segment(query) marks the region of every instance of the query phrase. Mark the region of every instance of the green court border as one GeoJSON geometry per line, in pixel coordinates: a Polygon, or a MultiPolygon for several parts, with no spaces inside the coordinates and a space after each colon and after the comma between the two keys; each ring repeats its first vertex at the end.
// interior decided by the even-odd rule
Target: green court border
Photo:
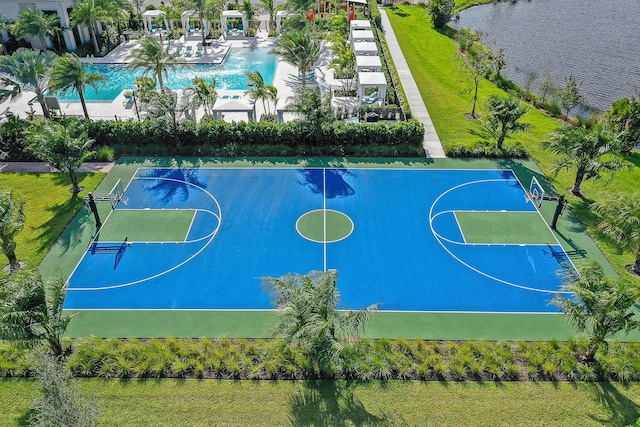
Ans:
{"type": "MultiPolygon", "coordinates": [[[[135,311],[115,310],[101,311],[88,310],[79,312],[69,325],[68,337],[96,336],[107,337],[242,337],[247,338],[270,337],[275,314],[270,311],[208,311],[152,310],[135,311]]],[[[380,312],[374,316],[365,335],[372,338],[383,337],[392,338],[401,337],[446,340],[473,340],[564,339],[575,334],[561,315],[552,314],[390,312],[380,312]]],[[[547,180],[533,161],[509,159],[340,159],[329,158],[277,159],[246,158],[242,159],[206,158],[145,158],[123,157],[117,162],[96,191],[108,192],[119,178],[126,184],[140,167],[212,167],[223,168],[258,167],[267,168],[326,167],[408,169],[512,169],[526,189],[533,175],[547,188],[551,190],[547,180]]],[[[96,227],[84,211],[77,216],[39,266],[44,275],[58,269],[68,278],[86,249],[96,227]]],[[[616,272],[572,213],[566,210],[554,233],[563,247],[570,253],[573,262],[578,265],[588,258],[594,259],[602,265],[608,275],[615,276],[616,272]]],[[[549,224],[555,209],[554,202],[544,202],[540,211],[549,224]]],[[[100,203],[101,214],[106,215],[110,208],[107,203],[100,203]]],[[[638,340],[640,336],[633,335],[624,339],[638,340]]]]}

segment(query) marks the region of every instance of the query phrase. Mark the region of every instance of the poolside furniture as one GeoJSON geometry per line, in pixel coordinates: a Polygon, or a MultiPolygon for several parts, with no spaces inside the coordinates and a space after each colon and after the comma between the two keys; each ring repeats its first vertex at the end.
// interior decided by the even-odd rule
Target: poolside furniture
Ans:
{"type": "Polygon", "coordinates": [[[183,47],[181,43],[177,43],[175,47],[175,52],[173,52],[177,55],[180,55],[182,52],[182,47],[183,47]]]}
{"type": "Polygon", "coordinates": [[[228,23],[230,24],[227,24],[227,32],[228,34],[232,34],[233,30],[232,24],[228,23]]]}
{"type": "Polygon", "coordinates": [[[375,91],[371,93],[371,94],[363,96],[363,101],[368,101],[373,99],[377,99],[377,91],[375,91]]]}
{"type": "Polygon", "coordinates": [[[243,24],[241,23],[239,23],[237,27],[237,31],[239,32],[243,32],[244,34],[243,24]]]}
{"type": "Polygon", "coordinates": [[[124,93],[124,98],[123,105],[124,107],[128,107],[133,100],[133,94],[129,91],[128,91],[124,93]]]}
{"type": "Polygon", "coordinates": [[[197,46],[195,55],[198,56],[202,56],[204,52],[204,46],[202,44],[198,44],[197,46]]]}
{"type": "Polygon", "coordinates": [[[193,46],[191,45],[187,45],[185,51],[185,56],[192,56],[193,52],[193,46]]]}

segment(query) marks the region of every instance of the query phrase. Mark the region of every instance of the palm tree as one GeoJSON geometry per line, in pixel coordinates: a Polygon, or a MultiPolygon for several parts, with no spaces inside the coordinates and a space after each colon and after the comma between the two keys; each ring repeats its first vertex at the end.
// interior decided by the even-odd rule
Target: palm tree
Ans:
{"type": "Polygon", "coordinates": [[[37,271],[28,269],[0,279],[0,335],[2,339],[14,340],[29,344],[35,344],[45,339],[53,355],[60,356],[66,352],[63,337],[69,322],[73,316],[63,312],[65,280],[61,277],[51,282],[45,282],[37,271]]]}
{"type": "Polygon", "coordinates": [[[24,200],[15,196],[12,190],[0,192],[0,244],[4,253],[7,257],[10,265],[10,272],[17,271],[20,267],[17,257],[15,253],[16,244],[14,239],[17,234],[23,229],[25,221],[24,208],[24,200]]]}
{"type": "Polygon", "coordinates": [[[84,26],[88,28],[93,45],[95,53],[99,54],[99,48],[95,31],[96,24],[101,21],[108,21],[112,18],[108,11],[99,6],[96,0],[85,0],[76,4],[75,4],[70,15],[72,25],[84,26]]]}
{"type": "Polygon", "coordinates": [[[53,62],[57,56],[54,52],[48,51],[42,52],[24,48],[19,48],[13,55],[0,57],[0,102],[4,101],[8,99],[13,100],[17,99],[26,91],[34,92],[45,117],[50,118],[50,114],[45,102],[45,94],[48,86],[49,78],[49,71],[53,62]]]}
{"type": "Polygon", "coordinates": [[[47,50],[46,37],[50,37],[54,36],[59,25],[59,18],[55,15],[46,15],[36,8],[32,8],[22,10],[13,26],[13,32],[17,38],[23,38],[27,36],[31,36],[38,37],[43,50],[47,50]]]}
{"type": "Polygon", "coordinates": [[[600,126],[589,129],[577,126],[565,125],[551,134],[547,146],[558,155],[554,163],[555,170],[576,168],[576,177],[571,192],[576,195],[580,195],[580,187],[583,180],[596,180],[601,179],[604,172],[608,172],[612,175],[624,167],[623,162],[616,156],[620,150],[620,146],[614,134],[600,126]]]}
{"type": "Polygon", "coordinates": [[[624,194],[612,195],[595,205],[594,211],[603,217],[598,227],[602,233],[618,245],[621,249],[635,251],[635,260],[631,270],[640,276],[640,191],[632,194],[624,194]]]}
{"type": "Polygon", "coordinates": [[[346,83],[344,89],[348,91],[352,91],[352,85],[356,75],[356,58],[354,53],[349,44],[343,35],[336,33],[331,48],[333,56],[329,68],[335,69],[338,78],[343,80],[346,83]]]}
{"type": "Polygon", "coordinates": [[[271,52],[282,57],[284,61],[296,67],[301,78],[303,88],[306,84],[306,77],[308,70],[310,70],[318,60],[321,52],[321,41],[311,36],[309,29],[301,32],[297,31],[292,31],[282,34],[275,42],[275,47],[271,52]]]}
{"type": "Polygon", "coordinates": [[[634,305],[638,303],[639,295],[637,289],[620,279],[607,279],[601,266],[594,261],[589,261],[580,270],[580,276],[574,273],[568,275],[562,288],[565,293],[557,295],[551,302],[560,308],[568,318],[569,322],[581,331],[587,333],[589,340],[589,345],[584,358],[588,364],[595,359],[596,352],[602,345],[606,345],[606,339],[621,332],[629,333],[640,326],[640,322],[634,319],[634,305]]]}
{"type": "Polygon", "coordinates": [[[69,90],[78,93],[85,117],[89,120],[89,116],[84,95],[87,85],[92,87],[97,93],[98,89],[98,83],[107,80],[98,73],[90,73],[85,71],[84,65],[78,56],[74,53],[68,53],[59,57],[54,61],[49,84],[49,91],[54,92],[61,90],[64,95],[69,90]]]}
{"type": "Polygon", "coordinates": [[[358,310],[339,310],[340,296],[336,286],[338,275],[336,270],[325,272],[313,271],[305,275],[286,275],[279,278],[264,278],[264,285],[271,295],[274,305],[278,311],[278,319],[273,335],[281,336],[286,343],[305,352],[320,375],[330,372],[332,365],[339,362],[344,340],[353,338],[363,331],[366,323],[377,309],[377,303],[358,310]]]}
{"type": "Polygon", "coordinates": [[[503,141],[513,133],[523,131],[529,128],[531,125],[527,123],[522,123],[519,121],[528,111],[528,107],[523,104],[520,99],[510,95],[503,97],[496,95],[491,95],[487,100],[487,108],[488,114],[482,121],[482,125],[485,129],[496,141],[498,149],[502,149],[503,141]]]}
{"type": "Polygon", "coordinates": [[[64,125],[51,121],[36,123],[26,130],[26,141],[30,149],[40,160],[48,163],[53,167],[68,174],[72,184],[72,192],[75,197],[81,190],[79,186],[76,171],[90,153],[89,148],[94,141],[88,138],[87,132],[82,126],[68,124],[64,125]]]}
{"type": "Polygon", "coordinates": [[[140,46],[132,51],[126,59],[128,63],[126,69],[134,70],[142,68],[145,74],[151,72],[156,76],[161,90],[164,89],[163,74],[167,74],[169,70],[174,69],[186,64],[185,59],[178,56],[179,55],[169,53],[168,47],[165,49],[158,39],[151,37],[144,37],[139,41],[140,46]]]}
{"type": "Polygon", "coordinates": [[[271,116],[270,106],[269,109],[264,101],[271,100],[276,100],[277,96],[277,88],[272,85],[266,85],[262,75],[257,71],[249,71],[245,73],[247,74],[249,89],[244,94],[248,94],[251,99],[256,100],[262,100],[263,109],[267,115],[271,116]]]}
{"type": "Polygon", "coordinates": [[[191,100],[191,103],[195,108],[204,107],[205,116],[212,116],[212,110],[217,94],[215,89],[216,81],[213,77],[210,84],[205,78],[197,77],[192,80],[192,85],[185,88],[183,93],[191,100]]]}
{"type": "Polygon", "coordinates": [[[261,10],[269,14],[269,34],[276,30],[275,13],[275,9],[274,0],[258,0],[261,6],[261,10]]]}

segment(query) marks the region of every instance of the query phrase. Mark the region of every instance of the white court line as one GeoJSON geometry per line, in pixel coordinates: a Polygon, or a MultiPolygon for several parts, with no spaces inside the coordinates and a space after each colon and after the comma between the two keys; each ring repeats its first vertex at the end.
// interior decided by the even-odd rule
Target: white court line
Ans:
{"type": "Polygon", "coordinates": [[[197,214],[197,210],[195,208],[193,211],[193,215],[190,223],[185,236],[184,238],[184,242],[186,242],[190,233],[191,229],[193,225],[197,214]]]}
{"type": "MultiPolygon", "coordinates": [[[[209,240],[197,251],[185,260],[169,269],[146,278],[122,284],[107,286],[88,288],[80,288],[82,287],[72,288],[68,288],[69,280],[67,282],[67,291],[93,291],[113,289],[131,286],[160,277],[184,265],[196,257],[208,247],[214,239],[222,224],[222,210],[216,198],[204,188],[195,184],[184,181],[171,178],[145,177],[134,177],[131,179],[148,180],[163,180],[183,183],[187,185],[190,185],[202,191],[210,197],[216,205],[219,212],[218,225],[213,232],[201,239],[197,239],[196,241],[204,240],[210,236],[209,240]]],[[[78,264],[79,265],[86,255],[86,252],[78,264]]]]}
{"type": "MultiPolygon", "coordinates": [[[[433,226],[433,219],[439,215],[440,213],[434,215],[433,211],[439,200],[447,194],[462,187],[479,183],[488,182],[509,182],[509,179],[488,179],[484,180],[479,180],[462,183],[450,188],[442,193],[436,198],[431,206],[429,213],[429,222],[430,228],[434,236],[443,249],[461,264],[481,275],[506,285],[522,289],[536,292],[557,294],[558,293],[569,293],[558,290],[547,290],[520,285],[495,277],[487,273],[472,266],[461,259],[457,256],[448,248],[443,243],[440,238],[441,237],[435,230],[433,226]]],[[[520,187],[524,189],[519,181],[520,187]]]]}
{"type": "Polygon", "coordinates": [[[467,243],[464,233],[461,226],[460,227],[459,221],[456,214],[456,211],[449,211],[452,212],[457,225],[463,240],[463,243],[467,243]]]}
{"type": "Polygon", "coordinates": [[[323,168],[323,234],[324,232],[323,239],[323,271],[326,272],[327,270],[327,214],[326,191],[326,168],[323,168]]]}

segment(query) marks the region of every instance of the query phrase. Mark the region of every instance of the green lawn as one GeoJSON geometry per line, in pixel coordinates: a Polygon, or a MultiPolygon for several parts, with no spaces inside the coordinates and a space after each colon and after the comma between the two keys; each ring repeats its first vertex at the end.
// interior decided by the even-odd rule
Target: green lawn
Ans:
{"type": "MultiPolygon", "coordinates": [[[[448,383],[411,381],[369,382],[234,381],[212,380],[121,380],[83,379],[81,383],[87,395],[94,395],[100,408],[100,426],[107,426],[292,426],[400,426],[413,425],[490,426],[626,426],[635,423],[640,415],[640,384],[598,383],[542,383],[528,382],[486,383],[478,382],[448,383]]],[[[37,387],[33,380],[17,379],[2,379],[0,385],[0,426],[21,426],[37,394],[37,387]]]]}
{"type": "MultiPolygon", "coordinates": [[[[31,266],[37,266],[41,261],[64,229],[75,216],[84,203],[83,198],[89,191],[93,191],[106,174],[100,173],[84,173],[78,174],[79,183],[86,189],[74,198],[69,191],[71,184],[67,175],[60,173],[0,173],[0,190],[5,191],[12,188],[14,192],[25,200],[25,209],[26,221],[23,231],[18,234],[16,238],[17,247],[16,252],[19,260],[24,261],[31,266]]],[[[8,261],[2,254],[0,264],[4,265],[8,261]]]]}
{"type": "MultiPolygon", "coordinates": [[[[446,150],[457,144],[472,146],[479,141],[486,140],[478,123],[465,118],[464,114],[471,111],[472,94],[461,94],[470,84],[460,80],[460,60],[455,57],[456,45],[449,36],[453,30],[437,31],[425,22],[426,10],[420,7],[401,5],[385,8],[404,54],[441,141],[446,150]]],[[[575,172],[560,171],[557,176],[553,170],[554,153],[545,149],[542,144],[549,133],[562,123],[532,108],[523,121],[532,124],[527,132],[517,134],[506,141],[507,146],[517,141],[523,144],[557,191],[562,193],[573,184],[575,172]]],[[[611,182],[589,182],[582,184],[589,202],[599,200],[608,192],[630,193],[637,190],[640,179],[640,153],[636,152],[626,158],[636,168],[617,173],[611,182]]],[[[620,273],[624,272],[624,267],[632,262],[635,256],[630,252],[620,252],[616,247],[601,239],[595,228],[599,219],[591,212],[584,200],[570,195],[569,200],[571,209],[597,240],[606,255],[620,273]]],[[[479,105],[490,95],[504,93],[486,79],[479,86],[479,105]]]]}

